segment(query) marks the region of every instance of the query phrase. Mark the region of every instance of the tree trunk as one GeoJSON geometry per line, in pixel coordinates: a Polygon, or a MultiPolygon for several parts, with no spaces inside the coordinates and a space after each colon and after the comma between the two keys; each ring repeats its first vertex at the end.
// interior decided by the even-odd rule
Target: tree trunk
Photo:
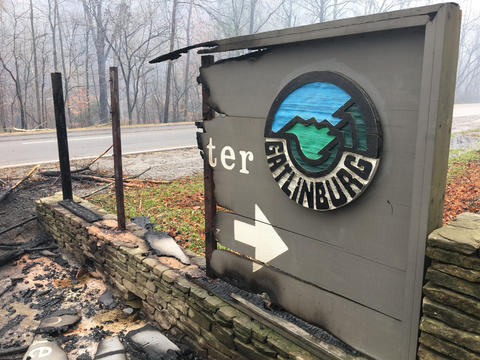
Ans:
{"type": "Polygon", "coordinates": [[[4,82],[0,81],[0,119],[2,126],[3,130],[5,131],[7,127],[7,123],[4,100],[5,99],[3,89],[3,83],[4,82]]]}
{"type": "MultiPolygon", "coordinates": [[[[187,119],[188,104],[189,98],[188,99],[189,93],[189,76],[190,56],[190,52],[187,52],[185,69],[184,88],[184,109],[183,120],[186,121],[187,119]]],[[[190,0],[188,16],[187,20],[186,37],[187,42],[186,47],[190,46],[191,40],[190,42],[191,19],[192,12],[193,6],[193,0],[190,0]]]]}
{"type": "Polygon", "coordinates": [[[33,5],[32,0],[30,0],[30,20],[32,39],[33,54],[34,70],[34,80],[35,92],[36,108],[37,120],[40,125],[39,128],[44,128],[45,126],[42,114],[40,102],[40,98],[39,83],[38,74],[37,53],[36,40],[34,23],[33,16],[33,5]]]}
{"type": "Polygon", "coordinates": [[[57,12],[56,10],[57,2],[58,1],[54,0],[53,19],[52,20],[52,16],[51,1],[49,0],[48,3],[49,12],[48,13],[48,17],[51,31],[52,39],[53,58],[54,64],[54,72],[58,72],[58,63],[56,47],[56,22],[57,24],[56,16],[57,12]]]}
{"type": "Polygon", "coordinates": [[[64,99],[67,110],[67,124],[71,125],[71,112],[69,102],[69,83],[70,77],[67,72],[65,60],[63,41],[62,25],[60,21],[60,16],[58,4],[58,0],[55,0],[55,5],[56,17],[60,46],[61,61],[62,67],[65,86],[64,89],[64,99]]]}
{"type": "Polygon", "coordinates": [[[92,125],[91,120],[90,97],[89,90],[90,92],[89,81],[89,39],[90,29],[88,25],[87,13],[85,16],[87,24],[87,28],[85,34],[86,49],[85,52],[85,92],[87,108],[87,114],[86,123],[88,126],[92,125]]]}
{"type": "MultiPolygon", "coordinates": [[[[173,61],[169,60],[167,65],[166,84],[165,102],[164,111],[163,122],[166,123],[168,122],[169,110],[171,91],[171,82],[172,66],[172,62],[173,61]]],[[[177,6],[178,0],[173,0],[172,15],[171,23],[170,46],[170,52],[172,52],[174,48],[174,43],[176,31],[176,18],[177,6]]]]}
{"type": "Polygon", "coordinates": [[[249,27],[249,34],[251,34],[254,32],[255,20],[255,16],[256,4],[257,0],[250,0],[250,8],[249,27]]]}
{"type": "MultiPolygon", "coordinates": [[[[108,123],[108,106],[107,93],[106,60],[107,57],[105,51],[106,39],[105,28],[103,22],[102,8],[103,4],[103,0],[96,0],[95,8],[89,8],[86,0],[83,0],[84,8],[89,18],[89,25],[93,26],[92,17],[95,23],[95,32],[94,41],[97,61],[98,79],[98,92],[99,114],[99,123],[108,123]]],[[[97,91],[96,86],[94,86],[95,93],[97,91]]]]}

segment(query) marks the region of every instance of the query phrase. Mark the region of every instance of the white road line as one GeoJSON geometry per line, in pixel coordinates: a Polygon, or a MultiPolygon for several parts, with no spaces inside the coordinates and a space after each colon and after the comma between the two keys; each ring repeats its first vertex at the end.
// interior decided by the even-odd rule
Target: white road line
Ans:
{"type": "MultiPolygon", "coordinates": [[[[107,139],[111,138],[111,135],[107,136],[87,137],[69,138],[68,141],[77,141],[92,140],[103,139],[107,139]]],[[[41,144],[46,143],[57,143],[57,139],[48,139],[50,140],[46,140],[32,141],[22,142],[22,145],[41,144]]]]}

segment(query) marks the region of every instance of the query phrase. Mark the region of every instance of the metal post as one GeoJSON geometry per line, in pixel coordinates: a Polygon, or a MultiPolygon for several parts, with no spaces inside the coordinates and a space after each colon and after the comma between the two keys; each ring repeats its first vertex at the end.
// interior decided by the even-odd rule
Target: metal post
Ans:
{"type": "Polygon", "coordinates": [[[66,124],[65,111],[65,107],[63,95],[62,78],[61,73],[51,73],[52,89],[54,106],[57,140],[61,175],[63,199],[66,200],[73,200],[71,177],[69,158],[68,142],[66,124]]]}
{"type": "MultiPolygon", "coordinates": [[[[208,156],[204,155],[204,184],[205,218],[205,246],[206,268],[206,272],[207,276],[213,277],[215,276],[210,266],[210,262],[213,251],[217,248],[217,244],[214,233],[214,217],[216,213],[216,202],[214,192],[213,170],[208,161],[208,156]]],[[[214,115],[214,111],[208,104],[207,100],[210,94],[208,87],[204,84],[202,84],[202,112],[203,120],[206,121],[213,119],[214,115]]],[[[214,56],[210,55],[201,56],[201,66],[206,67],[214,63],[214,56]]]]}
{"type": "Polygon", "coordinates": [[[115,179],[116,200],[117,210],[117,218],[118,228],[122,230],[126,230],[125,221],[124,194],[123,189],[123,180],[122,161],[121,142],[120,119],[119,97],[118,78],[118,67],[110,67],[110,81],[111,103],[112,128],[113,144],[114,169],[115,179]]]}

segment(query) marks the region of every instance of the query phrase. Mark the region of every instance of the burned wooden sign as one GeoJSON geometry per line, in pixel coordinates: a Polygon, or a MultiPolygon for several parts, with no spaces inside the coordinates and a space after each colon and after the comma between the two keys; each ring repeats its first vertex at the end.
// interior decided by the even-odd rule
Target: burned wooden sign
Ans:
{"type": "MultiPolygon", "coordinates": [[[[274,303],[308,321],[320,325],[359,350],[378,359],[415,359],[426,235],[441,224],[458,51],[460,11],[455,3],[430,6],[209,42],[201,52],[208,53],[244,49],[257,50],[246,55],[218,61],[200,69],[200,78],[210,105],[220,114],[203,124],[202,147],[205,158],[207,188],[215,190],[208,197],[207,224],[212,224],[211,238],[223,245],[222,250],[212,246],[206,250],[208,271],[255,291],[266,291],[274,303]],[[229,211],[218,211],[212,219],[214,201],[229,211]]],[[[171,55],[178,57],[182,48],[171,55]]]]}

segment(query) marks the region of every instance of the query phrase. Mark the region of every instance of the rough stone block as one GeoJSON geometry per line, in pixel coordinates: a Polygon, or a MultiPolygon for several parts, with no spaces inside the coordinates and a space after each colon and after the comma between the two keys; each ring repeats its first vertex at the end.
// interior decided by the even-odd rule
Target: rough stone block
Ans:
{"type": "Polygon", "coordinates": [[[114,263],[113,268],[117,275],[122,278],[125,278],[131,281],[133,277],[132,276],[129,272],[119,267],[118,266],[118,265],[114,263]]]}
{"type": "Polygon", "coordinates": [[[457,252],[452,251],[448,251],[440,248],[436,248],[428,246],[426,249],[426,256],[432,259],[440,261],[445,263],[454,264],[459,266],[463,268],[469,269],[480,270],[480,258],[476,256],[469,256],[461,254],[457,252]]]}
{"type": "Polygon", "coordinates": [[[240,316],[245,316],[241,312],[231,306],[225,306],[218,309],[214,316],[215,320],[219,322],[221,325],[229,327],[233,327],[233,322],[232,322],[234,318],[240,316]]]}
{"type": "Polygon", "coordinates": [[[172,286],[171,287],[172,295],[177,298],[182,299],[184,302],[187,296],[186,294],[177,288],[173,286],[173,284],[171,284],[172,286]]]}
{"type": "Polygon", "coordinates": [[[250,344],[246,344],[240,341],[239,339],[235,338],[234,341],[236,347],[239,352],[249,359],[254,360],[271,360],[272,358],[261,353],[252,345],[250,344]]]}
{"type": "Polygon", "coordinates": [[[252,321],[248,316],[244,315],[242,316],[238,316],[233,318],[232,323],[233,321],[233,327],[235,331],[236,334],[244,340],[244,342],[248,342],[252,335],[252,321]]]}
{"type": "Polygon", "coordinates": [[[428,318],[424,316],[421,320],[420,325],[420,329],[428,333],[439,337],[445,340],[479,353],[480,353],[480,335],[471,333],[451,327],[439,321],[428,318]]]}
{"type": "Polygon", "coordinates": [[[188,315],[188,308],[189,308],[186,302],[185,301],[174,298],[173,297],[170,301],[171,305],[177,310],[184,315],[188,315]]]}
{"type": "Polygon", "coordinates": [[[172,315],[177,319],[179,319],[182,314],[182,313],[172,306],[171,303],[168,303],[166,308],[168,312],[172,315]]]}
{"type": "Polygon", "coordinates": [[[128,276],[133,276],[131,277],[135,278],[138,271],[138,269],[130,263],[128,263],[128,270],[127,270],[130,275],[128,276]]]}
{"type": "Polygon", "coordinates": [[[176,271],[172,270],[168,270],[162,273],[162,279],[166,282],[170,284],[173,284],[176,279],[180,276],[176,271]]]}
{"type": "Polygon", "coordinates": [[[160,305],[162,308],[166,308],[167,304],[171,301],[172,297],[171,295],[159,289],[158,289],[156,293],[153,296],[154,299],[156,303],[160,305]]]}
{"type": "Polygon", "coordinates": [[[189,294],[192,283],[186,279],[182,277],[178,277],[175,281],[174,283],[174,287],[181,291],[183,293],[187,295],[189,294]]]}
{"type": "Polygon", "coordinates": [[[418,349],[417,355],[417,359],[420,360],[450,360],[450,358],[446,357],[443,356],[426,347],[422,345],[420,345],[418,349]]]}
{"type": "MultiPolygon", "coordinates": [[[[435,336],[429,334],[423,331],[420,336],[419,342],[428,348],[433,349],[438,353],[444,354],[450,358],[454,359],[471,360],[480,360],[480,354],[475,354],[459,346],[447,341],[441,339],[435,336]]],[[[429,359],[428,357],[424,357],[424,359],[429,359]]],[[[420,356],[420,350],[419,352],[419,358],[420,356]]]]}
{"type": "Polygon", "coordinates": [[[213,324],[212,327],[212,333],[216,338],[217,339],[229,348],[234,350],[234,346],[233,337],[234,337],[233,330],[230,328],[223,327],[218,324],[213,324]]]}
{"type": "Polygon", "coordinates": [[[475,222],[479,225],[475,225],[475,228],[480,228],[480,215],[478,214],[473,213],[469,212],[465,212],[458,215],[457,216],[455,221],[453,222],[462,221],[470,221],[475,222]]]}
{"type": "Polygon", "coordinates": [[[121,279],[110,279],[111,282],[113,286],[117,289],[122,293],[127,293],[128,291],[124,286],[121,279]]]}
{"type": "Polygon", "coordinates": [[[153,273],[158,276],[161,277],[163,273],[164,272],[168,270],[172,270],[169,267],[159,263],[153,269],[153,273]]]}
{"type": "Polygon", "coordinates": [[[148,314],[148,315],[153,316],[155,312],[156,309],[145,301],[143,301],[142,304],[143,308],[145,309],[148,314]]]}
{"type": "Polygon", "coordinates": [[[172,287],[167,283],[161,280],[159,281],[153,280],[154,284],[155,284],[156,288],[166,293],[171,294],[172,292],[172,287]]]}
{"type": "Polygon", "coordinates": [[[158,261],[153,258],[146,257],[143,261],[144,266],[146,266],[149,272],[154,270],[153,269],[160,263],[158,261]]]}
{"type": "Polygon", "coordinates": [[[227,303],[223,301],[223,300],[216,296],[212,296],[208,295],[203,300],[199,302],[199,305],[204,309],[211,314],[214,314],[220,307],[227,306],[227,303]]]}
{"type": "Polygon", "coordinates": [[[225,354],[230,354],[234,355],[234,359],[238,354],[239,353],[235,351],[235,347],[229,347],[218,341],[218,339],[212,334],[214,333],[202,329],[202,336],[206,341],[209,345],[209,349],[213,348],[225,354]]]}
{"type": "Polygon", "coordinates": [[[113,258],[112,260],[115,265],[119,268],[125,271],[128,271],[128,262],[119,260],[118,258],[113,258]]]}
{"type": "Polygon", "coordinates": [[[291,352],[291,343],[282,337],[274,333],[271,333],[267,338],[267,343],[277,352],[279,356],[282,356],[288,359],[290,357],[289,352],[291,352]]]}
{"type": "Polygon", "coordinates": [[[145,287],[149,290],[153,292],[156,292],[156,288],[155,284],[151,281],[149,281],[151,280],[147,281],[145,287]]]}
{"type": "Polygon", "coordinates": [[[251,325],[252,333],[252,338],[259,342],[263,343],[267,341],[266,340],[271,331],[262,324],[256,321],[252,321],[252,327],[251,325]]]}
{"type": "Polygon", "coordinates": [[[480,317],[480,302],[476,299],[469,296],[463,295],[443,287],[436,285],[429,281],[423,288],[423,293],[428,297],[435,301],[458,309],[473,316],[480,317]]]}
{"type": "Polygon", "coordinates": [[[255,348],[263,354],[272,358],[276,358],[277,353],[273,348],[269,346],[265,343],[257,341],[257,340],[252,338],[251,341],[255,348]]]}
{"type": "Polygon", "coordinates": [[[192,284],[190,288],[190,297],[191,297],[193,301],[199,303],[209,295],[207,291],[199,286],[194,284],[192,284]]]}
{"type": "Polygon", "coordinates": [[[476,282],[476,283],[480,282],[480,271],[470,269],[466,269],[450,264],[437,263],[431,266],[434,269],[471,282],[476,282]]]}
{"type": "Polygon", "coordinates": [[[155,311],[154,318],[157,323],[165,330],[169,330],[170,329],[172,325],[176,323],[175,318],[165,309],[159,311],[155,311]]]}
{"type": "Polygon", "coordinates": [[[426,279],[430,280],[434,283],[445,287],[458,292],[475,297],[475,298],[480,299],[480,283],[472,283],[464,280],[444,273],[433,269],[429,268],[426,274],[426,279]]]}
{"type": "Polygon", "coordinates": [[[136,268],[141,272],[149,274],[148,273],[149,269],[141,263],[136,262],[136,268]]]}
{"type": "Polygon", "coordinates": [[[188,317],[189,317],[201,327],[209,331],[210,331],[212,323],[205,315],[191,308],[189,308],[188,313],[188,317]]]}
{"type": "Polygon", "coordinates": [[[183,341],[189,346],[196,351],[201,358],[208,358],[208,345],[204,339],[200,337],[192,338],[188,336],[187,336],[183,338],[183,341]]]}
{"type": "Polygon", "coordinates": [[[185,327],[187,328],[187,333],[189,330],[189,334],[192,338],[192,336],[199,336],[201,333],[201,327],[195,322],[190,318],[187,316],[181,315],[178,322],[177,321],[177,326],[182,329],[185,327]]]}
{"type": "Polygon", "coordinates": [[[133,260],[134,260],[134,256],[138,254],[142,254],[143,252],[141,248],[135,247],[132,248],[124,246],[120,246],[119,249],[119,251],[123,254],[127,256],[128,260],[128,261],[133,260]]]}
{"type": "Polygon", "coordinates": [[[145,299],[150,298],[150,299],[154,299],[154,292],[151,291],[146,288],[147,287],[142,287],[142,294],[143,294],[145,299]]]}
{"type": "Polygon", "coordinates": [[[470,316],[462,312],[450,307],[435,302],[426,297],[423,300],[423,313],[427,316],[431,318],[439,320],[443,322],[452,327],[475,333],[480,334],[480,320],[470,316]]]}
{"type": "Polygon", "coordinates": [[[240,356],[237,352],[233,353],[225,354],[213,348],[209,348],[208,351],[208,359],[223,360],[229,360],[236,359],[234,360],[246,359],[242,356],[240,356]]]}
{"type": "Polygon", "coordinates": [[[142,273],[141,272],[137,272],[136,277],[136,281],[138,285],[142,287],[146,287],[147,280],[148,280],[146,276],[142,273]]]}
{"type": "Polygon", "coordinates": [[[133,293],[139,297],[143,297],[143,295],[137,288],[134,283],[133,283],[126,279],[123,279],[123,284],[125,288],[129,291],[133,293]]]}

